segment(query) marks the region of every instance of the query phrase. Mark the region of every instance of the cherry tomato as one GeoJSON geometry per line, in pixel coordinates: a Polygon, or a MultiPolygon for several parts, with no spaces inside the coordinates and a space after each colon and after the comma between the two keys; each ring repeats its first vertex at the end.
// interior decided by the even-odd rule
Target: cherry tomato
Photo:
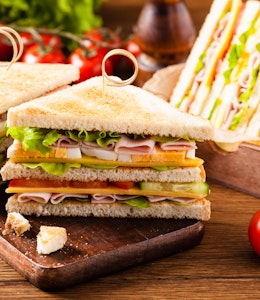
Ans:
{"type": "Polygon", "coordinates": [[[57,48],[56,49],[49,47],[42,49],[40,45],[38,44],[34,44],[24,51],[24,52],[21,58],[21,61],[27,63],[67,63],[66,58],[61,49],[57,48]]]}
{"type": "Polygon", "coordinates": [[[0,35],[0,61],[7,61],[11,60],[11,59],[13,55],[13,47],[11,43],[8,38],[1,34],[0,35]]]}
{"type": "Polygon", "coordinates": [[[128,40],[125,45],[124,48],[126,50],[133,54],[136,58],[140,55],[141,51],[140,47],[136,41],[132,38],[133,39],[128,40]]]}
{"type": "Polygon", "coordinates": [[[260,256],[260,209],[255,212],[255,213],[252,217],[249,224],[248,229],[248,235],[250,243],[255,252],[260,256]]]}
{"type": "MultiPolygon", "coordinates": [[[[136,41],[135,41],[133,37],[132,39],[128,40],[124,46],[124,49],[128,51],[133,54],[135,58],[139,58],[137,57],[141,54],[141,50],[139,46],[136,41]]],[[[135,68],[134,67],[133,61],[126,57],[124,58],[124,62],[127,66],[127,67],[131,69],[131,70],[135,68]]]]}
{"type": "Polygon", "coordinates": [[[134,187],[135,185],[135,183],[131,181],[115,181],[117,182],[113,182],[113,185],[119,188],[124,189],[130,189],[134,187]]]}
{"type": "MultiPolygon", "coordinates": [[[[89,38],[87,46],[88,49],[95,48],[98,46],[100,52],[101,51],[104,55],[107,53],[112,49],[121,48],[122,46],[122,41],[120,36],[117,32],[112,30],[112,29],[104,27],[100,27],[98,28],[90,29],[89,31],[85,32],[85,36],[89,38]]],[[[115,55],[110,58],[112,62],[114,68],[120,61],[121,57],[120,55],[115,55]]]]}
{"type": "Polygon", "coordinates": [[[121,47],[121,42],[122,44],[121,38],[118,33],[108,28],[104,27],[99,27],[101,28],[95,28],[85,32],[85,34],[89,39],[91,43],[95,46],[98,45],[100,49],[101,48],[107,52],[112,49],[121,47]]]}
{"type": "MultiPolygon", "coordinates": [[[[62,42],[59,36],[58,35],[50,34],[40,34],[39,37],[41,39],[44,46],[48,46],[52,48],[62,48],[62,42]]],[[[39,43],[37,39],[31,33],[27,32],[21,32],[20,35],[22,39],[24,46],[25,51],[27,49],[31,46],[39,43]]]]}
{"type": "MultiPolygon", "coordinates": [[[[77,49],[70,54],[68,58],[68,62],[78,68],[79,68],[80,73],[80,77],[77,82],[81,82],[92,77],[102,75],[102,63],[104,56],[104,54],[102,50],[98,49],[93,56],[88,56],[85,52],[81,47],[78,47],[77,49]]],[[[112,60],[107,60],[105,66],[106,73],[111,76],[113,72],[113,65],[111,61],[112,60]]]]}

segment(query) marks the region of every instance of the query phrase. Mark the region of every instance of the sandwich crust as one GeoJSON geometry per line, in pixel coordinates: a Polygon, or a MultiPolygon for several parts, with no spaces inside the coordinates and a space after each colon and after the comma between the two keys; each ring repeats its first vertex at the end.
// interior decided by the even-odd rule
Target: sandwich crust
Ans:
{"type": "Polygon", "coordinates": [[[115,203],[111,204],[98,204],[82,203],[78,201],[65,201],[60,205],[54,205],[49,203],[43,204],[32,201],[20,204],[17,200],[17,195],[13,195],[8,200],[6,207],[7,212],[19,212],[24,215],[49,216],[64,216],[101,217],[124,218],[172,218],[181,219],[185,218],[194,219],[205,221],[209,221],[211,212],[210,205],[210,201],[206,199],[199,199],[195,202],[189,205],[175,205],[166,201],[154,203],[151,203],[149,208],[142,209],[124,204],[115,203]]]}
{"type": "Polygon", "coordinates": [[[128,168],[124,167],[113,169],[98,169],[83,167],[76,169],[72,168],[62,176],[57,176],[49,174],[39,167],[32,169],[24,166],[23,164],[15,163],[9,161],[1,168],[1,173],[3,180],[19,179],[24,178],[29,178],[45,180],[53,180],[80,181],[84,182],[98,180],[104,181],[108,180],[113,181],[133,181],[137,182],[142,181],[177,182],[205,182],[205,171],[203,166],[197,167],[187,167],[179,168],[163,171],[159,171],[149,168],[128,168]]]}
{"type": "Polygon", "coordinates": [[[79,69],[69,64],[43,64],[39,63],[33,64],[29,64],[18,62],[12,65],[8,70],[0,65],[0,72],[1,82],[0,97],[1,101],[0,110],[0,114],[5,113],[9,108],[41,96],[54,90],[62,86],[69,84],[78,79],[79,75],[79,69]]]}
{"type": "Polygon", "coordinates": [[[154,135],[180,137],[187,136],[194,139],[208,140],[212,138],[213,131],[210,122],[199,117],[192,116],[181,112],[177,110],[160,98],[140,88],[131,85],[122,87],[118,87],[106,85],[104,89],[104,94],[102,88],[103,84],[102,77],[95,77],[86,81],[60,91],[39,98],[35,100],[10,109],[7,116],[7,123],[9,127],[16,126],[26,126],[57,129],[74,130],[80,130],[84,129],[89,130],[109,131],[130,134],[135,134],[154,135]]]}

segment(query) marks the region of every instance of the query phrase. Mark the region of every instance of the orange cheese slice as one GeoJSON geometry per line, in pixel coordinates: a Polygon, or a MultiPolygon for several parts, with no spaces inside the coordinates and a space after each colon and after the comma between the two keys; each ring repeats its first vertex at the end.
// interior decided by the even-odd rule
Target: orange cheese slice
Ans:
{"type": "Polygon", "coordinates": [[[145,155],[131,155],[132,161],[133,162],[169,162],[173,161],[177,162],[186,160],[185,159],[186,153],[186,151],[165,151],[158,147],[156,147],[156,152],[155,154],[145,155]]]}

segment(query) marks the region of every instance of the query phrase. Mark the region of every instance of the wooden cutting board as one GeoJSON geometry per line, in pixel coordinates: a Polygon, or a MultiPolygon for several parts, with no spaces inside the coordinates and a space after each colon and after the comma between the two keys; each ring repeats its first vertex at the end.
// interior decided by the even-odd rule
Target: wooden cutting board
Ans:
{"type": "Polygon", "coordinates": [[[24,236],[20,237],[13,234],[3,236],[2,233],[6,217],[4,197],[1,197],[0,214],[0,257],[4,260],[35,286],[46,291],[56,291],[102,276],[139,264],[174,254],[192,248],[201,241],[204,231],[204,223],[196,220],[172,220],[116,219],[68,217],[27,217],[32,227],[24,236]],[[67,242],[63,249],[49,255],[39,255],[36,250],[36,236],[41,225],[48,225],[61,226],[66,228],[68,236],[67,242]]]}

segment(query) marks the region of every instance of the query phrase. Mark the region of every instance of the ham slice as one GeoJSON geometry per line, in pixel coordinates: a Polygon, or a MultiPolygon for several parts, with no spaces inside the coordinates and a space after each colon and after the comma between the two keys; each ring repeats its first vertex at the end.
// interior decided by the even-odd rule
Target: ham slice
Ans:
{"type": "Polygon", "coordinates": [[[57,142],[52,145],[53,148],[75,148],[79,147],[79,142],[74,141],[70,138],[64,135],[60,137],[57,142]]]}
{"type": "Polygon", "coordinates": [[[109,194],[111,195],[98,194],[94,194],[91,199],[91,203],[114,203],[116,201],[115,196],[116,195],[109,194]]]}
{"type": "Polygon", "coordinates": [[[95,141],[91,142],[81,142],[80,145],[81,148],[92,149],[101,149],[110,150],[114,150],[115,144],[115,142],[112,142],[107,145],[107,147],[102,148],[102,147],[98,145],[95,141]]]}
{"type": "Polygon", "coordinates": [[[57,204],[61,203],[64,199],[69,198],[75,198],[88,199],[88,195],[84,194],[66,194],[60,193],[62,194],[52,194],[50,198],[50,202],[53,204],[57,204]]]}
{"type": "Polygon", "coordinates": [[[147,196],[147,198],[149,201],[153,203],[154,202],[158,202],[167,200],[176,202],[184,204],[192,203],[193,202],[197,200],[194,198],[178,197],[172,197],[156,196],[147,196]]]}
{"type": "Polygon", "coordinates": [[[49,200],[51,196],[51,193],[21,193],[23,194],[18,194],[18,202],[23,203],[25,203],[30,201],[34,201],[42,204],[46,204],[49,200]]]}
{"type": "Polygon", "coordinates": [[[165,151],[184,150],[184,151],[187,150],[197,149],[196,143],[193,141],[180,140],[176,141],[173,141],[164,143],[160,143],[160,148],[165,151]]]}
{"type": "Polygon", "coordinates": [[[91,196],[93,197],[92,198],[91,203],[113,203],[117,201],[124,201],[136,198],[137,197],[139,196],[134,195],[126,195],[112,194],[108,195],[102,194],[95,194],[91,196]]]}
{"type": "Polygon", "coordinates": [[[120,140],[115,146],[115,151],[116,153],[135,154],[145,154],[145,155],[149,154],[153,154],[155,151],[155,141],[149,138],[133,140],[124,135],[123,134],[120,140]]]}
{"type": "MultiPolygon", "coordinates": [[[[23,203],[30,201],[34,201],[39,203],[44,204],[48,203],[49,201],[53,204],[59,204],[64,200],[68,198],[74,198],[89,199],[89,195],[85,194],[69,194],[61,193],[57,194],[47,193],[23,193],[18,195],[18,202],[23,203]]],[[[112,204],[118,201],[124,201],[133,199],[138,197],[138,195],[130,195],[108,194],[95,194],[91,196],[91,203],[96,204],[112,204]]],[[[197,200],[196,199],[183,197],[176,197],[154,196],[146,196],[150,203],[157,202],[167,200],[185,204],[191,203],[197,200]]]]}

